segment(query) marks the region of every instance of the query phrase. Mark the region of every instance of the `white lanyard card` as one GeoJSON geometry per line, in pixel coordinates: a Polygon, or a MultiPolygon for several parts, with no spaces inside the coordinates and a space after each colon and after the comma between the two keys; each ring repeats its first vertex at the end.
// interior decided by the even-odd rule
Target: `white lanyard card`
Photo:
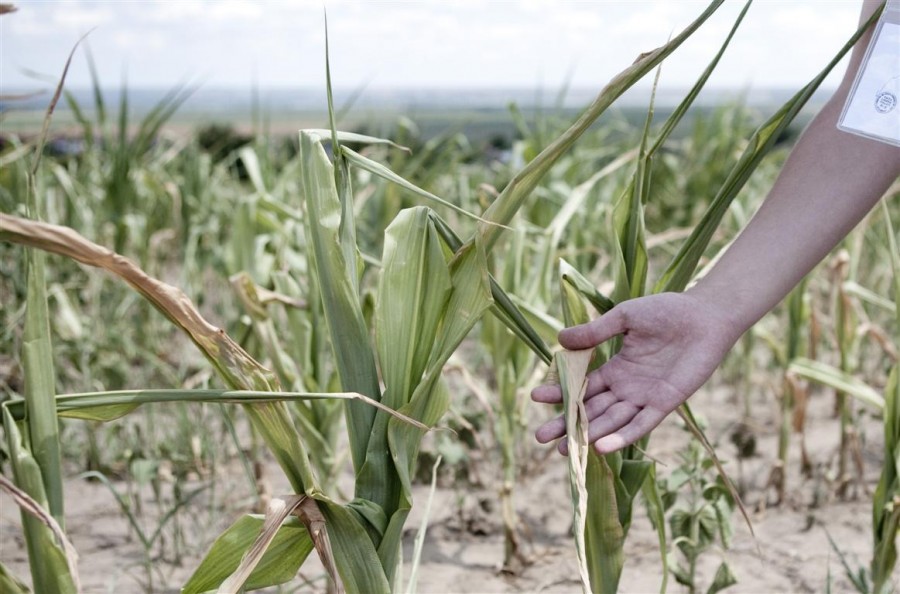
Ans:
{"type": "Polygon", "coordinates": [[[894,145],[900,146],[900,0],[888,0],[877,25],[838,123],[839,129],[894,145]]]}

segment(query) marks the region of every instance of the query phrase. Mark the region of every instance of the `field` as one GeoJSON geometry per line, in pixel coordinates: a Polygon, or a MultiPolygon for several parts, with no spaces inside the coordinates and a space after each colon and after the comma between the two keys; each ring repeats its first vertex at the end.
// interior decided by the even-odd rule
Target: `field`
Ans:
{"type": "MultiPolygon", "coordinates": [[[[202,592],[266,588],[274,592],[441,592],[594,591],[889,592],[900,588],[895,568],[900,498],[895,460],[900,449],[897,381],[900,256],[897,249],[898,187],[783,302],[740,340],[707,385],[648,438],[615,454],[565,458],[534,441],[534,428],[563,411],[532,403],[528,394],[549,375],[578,387],[585,377],[555,345],[557,332],[643,294],[684,290],[728,245],[764,198],[813,106],[807,103],[834,62],[782,106],[692,105],[705,77],[676,104],[654,111],[650,90],[643,110],[616,108],[619,95],[678,47],[689,30],[637,61],[584,109],[439,110],[417,115],[335,109],[212,124],[179,109],[190,91],[177,88],[151,109],[135,114],[126,97],[64,95],[45,148],[37,113],[6,116],[0,164],[0,362],[0,396],[3,412],[0,590],[51,592],[202,592]]],[[[567,389],[573,448],[582,427],[567,389]]],[[[615,344],[596,349],[592,366],[615,354],[615,344]]]]}

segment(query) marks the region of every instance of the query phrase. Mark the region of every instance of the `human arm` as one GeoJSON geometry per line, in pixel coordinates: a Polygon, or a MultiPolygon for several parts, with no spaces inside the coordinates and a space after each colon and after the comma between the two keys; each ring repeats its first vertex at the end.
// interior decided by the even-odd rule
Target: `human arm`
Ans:
{"type": "MultiPolygon", "coordinates": [[[[623,335],[623,348],[604,365],[589,375],[585,403],[590,422],[589,437],[599,452],[606,453],[636,442],[706,382],[736,340],[790,291],[869,211],[900,173],[900,148],[840,131],[835,126],[871,36],[871,30],[857,44],[840,87],[803,133],[759,211],[709,273],[686,292],[654,295],[624,302],[591,323],[564,330],[559,337],[561,345],[570,349],[591,348],[617,335],[623,335]]],[[[564,424],[559,417],[539,428],[536,437],[542,444],[564,435],[564,424]]],[[[531,397],[538,402],[558,402],[561,397],[558,386],[544,386],[534,390],[531,397]]],[[[861,24],[882,4],[877,0],[864,1],[861,24]]]]}

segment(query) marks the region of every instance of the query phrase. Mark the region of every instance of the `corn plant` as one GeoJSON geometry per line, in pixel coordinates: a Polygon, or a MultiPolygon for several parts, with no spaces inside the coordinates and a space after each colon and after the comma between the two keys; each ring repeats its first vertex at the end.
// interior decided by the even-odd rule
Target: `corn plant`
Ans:
{"type": "MultiPolygon", "coordinates": [[[[662,514],[652,462],[643,455],[649,437],[618,452],[604,456],[586,452],[586,423],[583,412],[567,403],[568,442],[572,457],[580,460],[570,463],[573,499],[576,504],[576,540],[582,565],[582,579],[585,591],[612,592],[616,590],[624,561],[623,547],[630,524],[634,497],[643,488],[661,540],[664,540],[662,514]]],[[[601,315],[616,302],[643,295],[647,288],[648,261],[644,225],[644,207],[650,195],[652,158],[690,105],[727,45],[727,41],[685,99],[670,117],[653,143],[648,141],[652,109],[642,136],[635,173],[613,213],[614,232],[617,240],[616,282],[611,300],[601,295],[570,266],[560,265],[565,322],[569,324],[587,322],[585,299],[593,303],[601,315]]],[[[653,287],[654,292],[683,290],[691,280],[714,232],[729,206],[761,160],[829,72],[865,31],[862,26],[825,68],[755,132],[697,225],[653,287]]],[[[570,356],[558,360],[564,403],[578,402],[583,394],[583,378],[588,366],[571,367],[570,356]]],[[[612,348],[602,345],[596,349],[594,366],[599,366],[614,354],[620,343],[614,340],[612,348]]],[[[706,445],[689,409],[683,405],[679,413],[706,445]]],[[[659,549],[665,554],[664,541],[659,549]]],[[[739,25],[743,12],[734,26],[739,25]]],[[[714,454],[711,459],[718,465],[714,454]]]]}
{"type": "MultiPolygon", "coordinates": [[[[157,280],[120,255],[99,246],[107,241],[96,229],[97,244],[66,227],[40,223],[34,210],[28,219],[0,214],[0,239],[29,247],[29,259],[45,250],[110,272],[133,288],[194,342],[224,387],[208,390],[178,389],[57,395],[54,387],[3,405],[4,425],[17,481],[42,502],[41,487],[60,500],[58,463],[41,452],[39,427],[56,426],[56,414],[108,423],[148,403],[239,403],[287,476],[293,493],[273,498],[265,516],[245,515],[218,537],[184,591],[252,589],[289,581],[315,548],[336,587],[353,592],[385,592],[399,585],[400,539],[412,503],[411,484],[422,435],[441,421],[451,399],[441,373],[445,363],[477,323],[490,313],[489,332],[505,333],[496,354],[516,350],[515,376],[532,359],[522,344],[546,362],[550,353],[532,322],[540,312],[507,292],[522,290],[510,268],[492,268],[504,232],[525,205],[527,214],[552,220],[538,275],[550,279],[554,249],[580,202],[572,199],[556,217],[545,205],[525,202],[556,165],[580,166],[565,154],[617,97],[679,46],[721,3],[715,1],[693,24],[667,44],[643,56],[610,83],[580,117],[554,141],[542,136],[522,171],[515,173],[484,214],[474,215],[474,201],[451,201],[423,188],[428,182],[400,169],[399,148],[381,139],[337,131],[333,106],[329,129],[300,132],[298,158],[272,183],[274,168],[263,151],[243,150],[237,153],[252,189],[235,191],[238,207],[223,220],[233,221],[233,243],[219,254],[250,321],[247,349],[204,320],[184,293],[157,280]],[[385,209],[366,215],[381,221],[375,229],[358,230],[360,201],[353,187],[360,171],[384,181],[385,209]],[[355,490],[350,502],[331,489],[335,474],[336,416],[345,415],[355,490]],[[349,146],[373,146],[386,153],[387,165],[349,146]],[[476,221],[476,231],[464,233],[457,229],[465,221],[476,221]],[[273,367],[267,370],[248,350],[273,367]],[[413,206],[395,215],[397,205],[413,206]]],[[[663,524],[654,468],[638,447],[612,457],[585,457],[587,487],[575,490],[580,528],[576,534],[585,578],[607,592],[616,588],[635,495],[642,490],[652,503],[658,528],[663,524]]],[[[700,89],[704,77],[652,145],[648,122],[639,149],[607,163],[613,170],[637,163],[632,185],[615,206],[616,302],[646,292],[647,256],[642,210],[648,201],[652,159],[700,89]]],[[[746,178],[818,83],[820,76],[756,134],[695,233],[656,287],[679,291],[690,280],[716,226],[746,178]]],[[[36,590],[50,592],[76,589],[62,540],[42,519],[26,526],[36,590]]],[[[26,359],[29,385],[52,377],[44,291],[29,272],[27,317],[39,320],[28,326],[25,352],[43,349],[40,359],[26,359]]],[[[568,323],[586,320],[586,309],[575,311],[582,295],[601,312],[615,305],[571,266],[563,271],[568,323]]],[[[202,205],[204,171],[214,171],[205,159],[189,151],[191,162],[173,173],[194,198],[181,204],[202,205]]],[[[223,232],[196,225],[185,235],[186,260],[207,236],[223,232]]],[[[586,358],[577,369],[560,369],[571,381],[569,405],[578,408],[578,383],[588,366],[586,358]]],[[[515,403],[508,396],[518,377],[508,379],[504,408],[515,423],[515,403]]],[[[0,566],[4,586],[15,583],[0,566]]],[[[444,153],[424,148],[435,159],[444,153]]],[[[28,196],[41,197],[38,186],[28,196]]],[[[204,217],[191,210],[194,222],[204,217]]]]}
{"type": "MultiPolygon", "coordinates": [[[[228,386],[240,393],[163,392],[147,390],[126,394],[95,394],[69,397],[76,410],[95,409],[87,417],[108,421],[146,402],[171,400],[242,401],[253,425],[269,446],[299,496],[275,499],[266,520],[245,519],[226,531],[186,586],[186,591],[201,591],[225,582],[229,588],[273,583],[285,577],[283,566],[277,572],[263,560],[284,519],[296,511],[307,531],[287,534],[297,553],[290,562],[302,561],[315,545],[333,578],[350,591],[388,591],[394,583],[403,524],[411,506],[410,476],[423,431],[440,419],[450,400],[440,375],[444,363],[497,296],[503,320],[538,349],[539,340],[498,284],[488,276],[485,256],[541,177],[615,98],[672,51],[713,11],[711,7],[694,25],[665,46],[642,58],[613,81],[572,128],[535,158],[510,184],[484,215],[476,236],[464,243],[429,209],[418,207],[402,212],[386,230],[375,310],[375,341],[371,343],[359,299],[359,264],[349,171],[352,164],[384,177],[417,194],[446,205],[444,201],[411,185],[388,169],[341,145],[342,141],[379,141],[335,132],[303,132],[300,136],[300,159],[303,171],[304,233],[343,392],[317,395],[277,394],[280,382],[227,336],[203,320],[182,293],[151,278],[133,264],[67,229],[3,215],[0,236],[5,240],[62,254],[88,265],[102,267],[121,277],[192,338],[228,386]],[[345,409],[356,481],[354,500],[342,506],[324,495],[306,449],[284,405],[274,399],[327,397],[342,398],[363,399],[363,406],[349,404],[345,409]],[[263,525],[250,554],[239,566],[234,563],[263,525]],[[335,163],[329,161],[322,142],[330,137],[335,163]],[[377,402],[385,411],[369,408],[377,402]]],[[[16,419],[40,417],[6,405],[7,434],[14,444],[16,419]]],[[[30,297],[37,304],[47,300],[30,297]]]]}
{"type": "MultiPolygon", "coordinates": [[[[864,594],[883,594],[894,591],[897,585],[893,581],[897,559],[897,535],[900,528],[900,379],[900,365],[896,361],[889,372],[883,395],[867,384],[839,367],[812,361],[800,360],[792,366],[794,372],[822,384],[833,388],[843,395],[851,396],[870,407],[881,411],[883,417],[884,437],[884,460],[878,484],[873,497],[872,514],[873,555],[868,568],[853,569],[833,540],[832,545],[838,553],[848,578],[857,590],[864,594]]],[[[881,207],[886,229],[886,243],[892,274],[893,304],[888,301],[885,305],[893,305],[896,325],[900,326],[900,251],[888,208],[887,197],[882,202],[881,207]]]]}

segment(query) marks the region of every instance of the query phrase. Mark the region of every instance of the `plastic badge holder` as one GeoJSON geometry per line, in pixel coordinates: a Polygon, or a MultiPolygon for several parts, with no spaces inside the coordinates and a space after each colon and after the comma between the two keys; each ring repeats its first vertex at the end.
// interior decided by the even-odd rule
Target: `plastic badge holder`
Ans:
{"type": "Polygon", "coordinates": [[[900,0],[888,0],[877,25],[838,123],[838,129],[900,147],[900,0]]]}

